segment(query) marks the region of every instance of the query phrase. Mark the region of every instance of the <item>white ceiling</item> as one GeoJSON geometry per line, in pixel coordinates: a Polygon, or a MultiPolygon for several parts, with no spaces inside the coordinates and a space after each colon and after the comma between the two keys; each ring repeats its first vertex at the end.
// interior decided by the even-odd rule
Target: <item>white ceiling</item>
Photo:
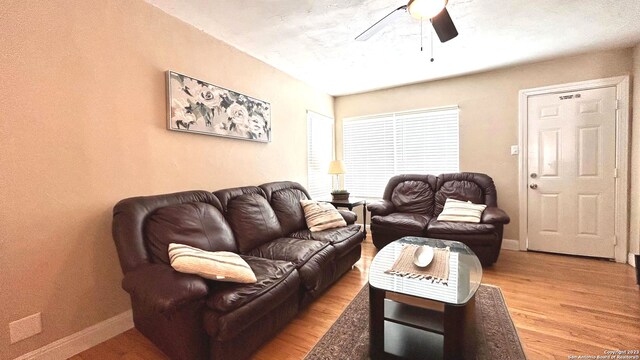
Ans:
{"type": "MultiPolygon", "coordinates": [[[[640,0],[449,0],[447,7],[460,35],[444,45],[434,40],[435,62],[429,62],[429,39],[425,36],[425,51],[420,52],[420,22],[405,14],[366,42],[354,41],[357,35],[398,6],[405,4],[405,0],[145,0],[166,12],[289,74],[333,95],[342,95],[430,80],[589,51],[632,46],[640,42],[640,0]]],[[[431,34],[430,25],[425,22],[425,33],[431,34]]]]}

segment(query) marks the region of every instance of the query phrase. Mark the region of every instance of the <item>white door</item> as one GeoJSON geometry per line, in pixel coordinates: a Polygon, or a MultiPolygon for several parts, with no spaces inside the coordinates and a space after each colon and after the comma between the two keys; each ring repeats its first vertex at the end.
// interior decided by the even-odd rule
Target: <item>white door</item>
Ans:
{"type": "Polygon", "coordinates": [[[615,191],[616,87],[610,87],[567,93],[560,93],[532,96],[528,98],[528,221],[528,249],[551,252],[610,258],[614,258],[615,236],[615,191]]]}

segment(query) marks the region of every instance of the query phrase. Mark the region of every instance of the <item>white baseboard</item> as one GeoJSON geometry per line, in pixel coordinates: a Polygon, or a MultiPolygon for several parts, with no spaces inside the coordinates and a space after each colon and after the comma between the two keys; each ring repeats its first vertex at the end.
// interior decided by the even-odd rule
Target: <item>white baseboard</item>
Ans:
{"type": "Polygon", "coordinates": [[[635,263],[635,257],[633,253],[628,253],[628,262],[631,266],[636,267],[637,267],[638,264],[635,263]]]}
{"type": "Polygon", "coordinates": [[[80,353],[105,341],[130,329],[134,326],[133,322],[132,311],[128,310],[120,314],[73,334],[30,352],[19,357],[13,360],[25,360],[29,359],[46,360],[57,360],[66,359],[80,353]]]}
{"type": "Polygon", "coordinates": [[[520,250],[519,246],[519,242],[518,240],[510,239],[503,238],[501,248],[507,250],[519,251],[520,250]]]}

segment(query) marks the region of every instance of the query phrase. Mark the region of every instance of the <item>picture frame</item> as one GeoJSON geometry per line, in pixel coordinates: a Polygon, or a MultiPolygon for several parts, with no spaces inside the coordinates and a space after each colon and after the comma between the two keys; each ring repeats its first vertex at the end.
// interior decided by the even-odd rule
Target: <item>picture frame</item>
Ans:
{"type": "Polygon", "coordinates": [[[174,71],[168,70],[166,74],[167,90],[167,126],[168,130],[201,134],[267,143],[271,141],[271,107],[270,103],[174,71]]]}

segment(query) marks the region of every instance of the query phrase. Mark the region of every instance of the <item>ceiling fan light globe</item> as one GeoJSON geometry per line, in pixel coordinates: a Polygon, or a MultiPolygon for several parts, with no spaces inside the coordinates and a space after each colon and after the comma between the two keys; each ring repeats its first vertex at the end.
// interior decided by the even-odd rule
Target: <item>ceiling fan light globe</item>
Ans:
{"type": "Polygon", "coordinates": [[[421,19],[425,18],[430,19],[439,14],[446,5],[449,0],[411,0],[408,4],[408,11],[412,17],[417,19],[421,19]]]}

